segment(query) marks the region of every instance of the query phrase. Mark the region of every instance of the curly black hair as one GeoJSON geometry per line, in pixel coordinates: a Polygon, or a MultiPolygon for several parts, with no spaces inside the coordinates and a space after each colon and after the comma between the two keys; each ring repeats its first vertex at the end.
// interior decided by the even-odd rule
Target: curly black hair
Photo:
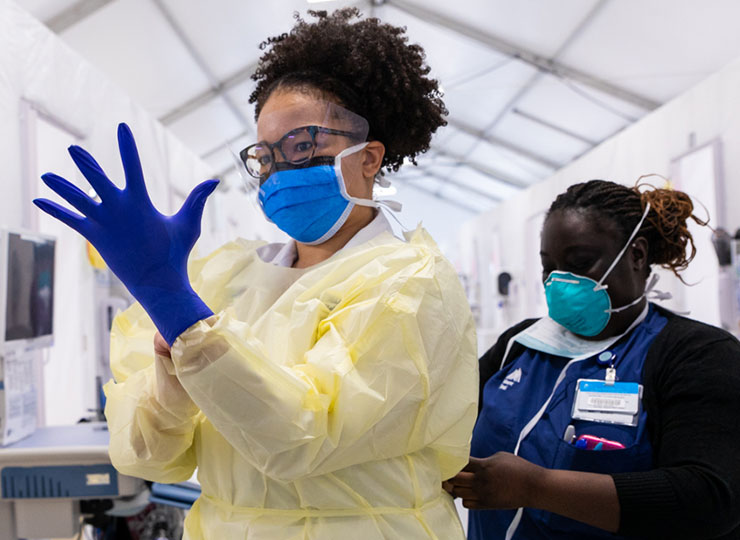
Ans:
{"type": "Polygon", "coordinates": [[[429,149],[432,134],[447,123],[444,118],[448,113],[442,99],[437,80],[428,77],[430,69],[425,63],[425,53],[419,44],[409,44],[404,28],[381,23],[377,18],[362,19],[358,8],[343,8],[329,14],[325,11],[308,11],[315,21],[307,22],[295,13],[296,23],[290,33],[269,38],[259,46],[265,51],[252,78],[258,84],[248,101],[256,104],[256,118],[273,91],[282,88],[316,91],[320,97],[334,102],[366,118],[369,124],[369,139],[383,142],[386,150],[382,165],[387,171],[397,171],[406,158],[416,165],[415,157],[429,149]]]}
{"type": "Polygon", "coordinates": [[[556,210],[571,209],[594,211],[615,223],[622,237],[618,240],[624,244],[638,224],[649,202],[651,207],[637,235],[646,238],[649,247],[648,264],[657,264],[672,271],[681,280],[679,272],[685,269],[697,253],[687,221],[691,219],[700,225],[707,225],[708,221],[702,220],[694,214],[694,206],[689,196],[685,193],[674,189],[656,188],[648,184],[637,184],[633,187],[603,180],[591,180],[570,186],[567,191],[558,195],[547,212],[547,217],[556,210]]]}

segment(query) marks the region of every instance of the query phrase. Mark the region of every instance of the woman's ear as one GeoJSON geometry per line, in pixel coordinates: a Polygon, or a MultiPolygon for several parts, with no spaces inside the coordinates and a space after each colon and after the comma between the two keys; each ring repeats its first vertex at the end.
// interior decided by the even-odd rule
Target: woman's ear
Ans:
{"type": "Polygon", "coordinates": [[[372,140],[368,142],[362,152],[362,170],[364,179],[370,178],[374,179],[376,175],[380,170],[385,152],[385,146],[379,141],[372,140]]]}
{"type": "Polygon", "coordinates": [[[632,241],[631,258],[631,262],[633,270],[638,273],[647,275],[649,272],[649,265],[648,261],[649,249],[647,240],[643,237],[638,237],[632,241]]]}

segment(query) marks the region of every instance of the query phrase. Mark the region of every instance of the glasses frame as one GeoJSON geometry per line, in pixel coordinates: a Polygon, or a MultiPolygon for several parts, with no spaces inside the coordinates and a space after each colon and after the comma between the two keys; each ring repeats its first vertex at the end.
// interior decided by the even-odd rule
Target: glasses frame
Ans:
{"type": "Polygon", "coordinates": [[[267,178],[273,172],[276,162],[274,148],[278,149],[284,161],[294,164],[301,164],[313,158],[317,147],[315,140],[317,133],[345,136],[345,137],[358,139],[357,133],[314,125],[309,125],[296,128],[291,130],[286,133],[275,143],[269,143],[265,141],[260,141],[248,146],[239,152],[239,156],[250,176],[259,179],[267,178]],[[306,130],[310,134],[312,145],[312,149],[310,155],[297,161],[291,161],[285,154],[282,147],[283,142],[293,135],[306,130]],[[272,159],[272,164],[268,173],[256,174],[251,171],[247,162],[248,161],[250,150],[259,145],[268,148],[272,159]]]}

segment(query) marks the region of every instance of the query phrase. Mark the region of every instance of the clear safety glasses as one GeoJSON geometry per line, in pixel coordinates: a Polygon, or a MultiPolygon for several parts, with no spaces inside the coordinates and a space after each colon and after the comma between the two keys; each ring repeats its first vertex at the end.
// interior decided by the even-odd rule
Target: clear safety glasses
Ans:
{"type": "Polygon", "coordinates": [[[250,176],[264,182],[275,170],[276,159],[275,150],[277,150],[282,160],[294,165],[300,165],[308,162],[318,152],[333,145],[332,137],[344,137],[352,144],[363,141],[364,134],[355,132],[315,125],[309,125],[290,130],[274,143],[263,141],[248,146],[239,153],[240,158],[250,176]]]}
{"type": "Polygon", "coordinates": [[[257,138],[261,140],[239,151],[229,146],[230,153],[241,178],[247,195],[250,201],[255,204],[262,184],[282,166],[295,167],[310,166],[317,158],[333,158],[349,147],[368,140],[369,126],[366,119],[336,104],[320,100],[306,100],[299,103],[260,114],[257,127],[257,138]]]}

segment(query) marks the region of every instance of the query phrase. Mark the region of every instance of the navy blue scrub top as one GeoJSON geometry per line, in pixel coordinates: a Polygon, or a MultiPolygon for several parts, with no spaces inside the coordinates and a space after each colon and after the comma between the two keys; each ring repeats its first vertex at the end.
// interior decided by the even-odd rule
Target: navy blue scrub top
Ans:
{"type": "MultiPolygon", "coordinates": [[[[606,367],[597,362],[597,355],[569,366],[563,381],[558,386],[543,416],[521,443],[518,455],[545,468],[604,473],[648,471],[653,468],[652,448],[646,430],[645,411],[641,410],[636,427],[571,419],[577,379],[605,379],[606,367]],[[599,451],[580,449],[563,439],[569,423],[575,427],[576,436],[587,434],[621,442],[626,448],[617,450],[599,451]]],[[[471,455],[480,458],[487,457],[499,451],[514,452],[521,431],[548,398],[560,373],[571,359],[528,349],[487,381],[483,390],[482,408],[473,433],[471,455]]],[[[627,382],[641,382],[644,362],[650,345],[668,321],[650,305],[646,319],[608,350],[613,353],[617,380],[627,382]]],[[[513,539],[529,540],[542,539],[621,538],[616,535],[558,515],[535,509],[525,509],[513,539]]],[[[468,538],[472,540],[503,539],[516,511],[470,510],[468,538]]]]}

